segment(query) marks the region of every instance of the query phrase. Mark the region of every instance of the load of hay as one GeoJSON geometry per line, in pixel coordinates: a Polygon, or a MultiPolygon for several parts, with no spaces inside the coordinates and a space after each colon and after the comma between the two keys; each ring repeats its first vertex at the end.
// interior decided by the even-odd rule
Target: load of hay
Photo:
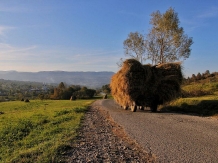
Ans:
{"type": "Polygon", "coordinates": [[[146,95],[146,90],[145,83],[148,82],[151,75],[151,70],[149,69],[144,68],[141,63],[136,60],[132,59],[129,59],[125,61],[124,60],[122,68],[113,76],[112,77],[110,85],[112,94],[116,102],[118,103],[125,108],[135,105],[139,98],[140,99],[145,93],[146,95]]]}
{"type": "Polygon", "coordinates": [[[183,76],[182,74],[181,67],[181,63],[179,62],[175,63],[165,63],[154,67],[153,70],[154,82],[152,88],[153,92],[152,90],[153,95],[157,97],[159,102],[158,104],[162,104],[170,101],[178,97],[179,94],[180,96],[180,86],[182,83],[183,76]]]}
{"type": "Polygon", "coordinates": [[[161,64],[157,66],[146,65],[142,65],[141,63],[136,60],[132,59],[127,59],[123,64],[122,68],[112,77],[110,85],[111,89],[112,96],[113,96],[116,102],[126,109],[130,106],[132,111],[136,111],[136,106],[149,106],[153,112],[157,110],[157,105],[159,105],[172,100],[177,97],[180,92],[180,86],[182,81],[183,75],[182,77],[181,67],[180,63],[169,63],[161,64]]]}

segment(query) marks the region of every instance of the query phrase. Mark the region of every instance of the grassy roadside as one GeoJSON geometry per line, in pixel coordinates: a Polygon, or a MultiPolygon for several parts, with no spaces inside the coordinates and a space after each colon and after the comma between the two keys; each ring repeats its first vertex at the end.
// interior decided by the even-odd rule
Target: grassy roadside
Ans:
{"type": "Polygon", "coordinates": [[[61,162],[62,156],[68,147],[70,149],[70,145],[76,135],[76,131],[79,127],[82,118],[87,108],[94,100],[85,100],[71,101],[67,100],[55,101],[49,100],[43,101],[35,100],[28,103],[19,101],[9,102],[0,103],[0,162],[19,162],[61,162]]]}
{"type": "Polygon", "coordinates": [[[181,98],[171,102],[168,104],[164,106],[162,106],[160,110],[165,111],[171,111],[187,113],[191,113],[196,114],[202,116],[214,116],[218,117],[218,96],[211,95],[211,96],[194,97],[190,98],[181,98]]]}
{"type": "Polygon", "coordinates": [[[180,98],[171,102],[164,106],[160,106],[160,110],[166,111],[164,110],[170,111],[187,113],[191,113],[196,114],[202,116],[213,116],[218,117],[218,78],[213,78],[213,80],[208,78],[209,79],[204,79],[182,85],[182,97],[184,98],[180,98]]]}
{"type": "Polygon", "coordinates": [[[183,93],[185,93],[184,96],[189,97],[197,97],[210,95],[214,95],[214,96],[218,95],[218,82],[205,82],[201,83],[200,82],[196,83],[193,83],[185,85],[182,86],[183,93]]]}

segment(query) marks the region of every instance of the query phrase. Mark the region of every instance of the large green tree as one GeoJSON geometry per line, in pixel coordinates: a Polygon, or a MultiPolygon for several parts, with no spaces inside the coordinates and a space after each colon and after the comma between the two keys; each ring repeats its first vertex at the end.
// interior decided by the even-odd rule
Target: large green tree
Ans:
{"type": "Polygon", "coordinates": [[[150,59],[151,59],[153,64],[169,62],[177,61],[188,58],[190,55],[191,50],[190,48],[193,43],[193,40],[185,34],[183,28],[179,26],[180,24],[179,20],[178,15],[174,10],[173,8],[169,8],[166,12],[162,14],[158,11],[152,13],[150,23],[152,27],[146,38],[146,48],[149,60],[150,59]]]}
{"type": "Polygon", "coordinates": [[[128,36],[128,37],[123,43],[125,51],[125,54],[130,57],[135,59],[142,63],[144,58],[145,50],[145,43],[144,36],[138,32],[131,32],[128,36]]]}
{"type": "Polygon", "coordinates": [[[145,59],[150,59],[154,65],[155,64],[169,62],[180,61],[189,57],[191,52],[191,46],[193,42],[192,38],[187,36],[184,32],[183,28],[179,26],[180,24],[179,20],[178,15],[173,8],[169,8],[165,13],[161,14],[160,11],[153,12],[151,15],[150,23],[152,26],[144,40],[144,35],[137,32],[129,34],[127,39],[122,43],[124,44],[125,54],[140,61],[141,63],[145,59]]]}

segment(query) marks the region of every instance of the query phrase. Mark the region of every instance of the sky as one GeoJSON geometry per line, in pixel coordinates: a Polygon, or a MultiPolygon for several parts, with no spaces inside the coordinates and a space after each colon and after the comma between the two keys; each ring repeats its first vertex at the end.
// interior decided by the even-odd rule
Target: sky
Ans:
{"type": "Polygon", "coordinates": [[[55,70],[66,71],[111,71],[116,72],[120,69],[117,64],[121,58],[125,58],[123,46],[123,42],[128,36],[130,32],[138,32],[146,35],[152,27],[149,23],[151,17],[151,13],[159,10],[162,14],[171,7],[177,12],[180,22],[180,26],[184,28],[184,33],[193,38],[194,43],[191,47],[192,51],[190,57],[183,62],[183,73],[187,76],[191,76],[192,74],[203,73],[207,70],[211,72],[218,71],[218,0],[182,0],[182,1],[168,0],[87,0],[0,0],[0,71],[16,70],[22,72],[55,71],[55,70]]]}

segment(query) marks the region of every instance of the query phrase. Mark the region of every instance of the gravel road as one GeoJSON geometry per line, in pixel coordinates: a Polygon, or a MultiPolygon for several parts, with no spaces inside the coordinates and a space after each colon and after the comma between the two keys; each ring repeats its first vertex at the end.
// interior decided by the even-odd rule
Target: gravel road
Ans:
{"type": "Polygon", "coordinates": [[[218,162],[218,120],[214,118],[208,117],[202,117],[175,113],[163,112],[152,113],[148,110],[141,111],[140,109],[135,112],[131,112],[130,110],[124,110],[117,105],[114,101],[109,99],[107,100],[99,100],[95,102],[95,105],[99,106],[102,110],[106,111],[115,122],[123,128],[128,136],[134,140],[143,148],[148,152],[156,156],[156,161],[159,162],[201,162],[214,163],[218,162]]]}
{"type": "Polygon", "coordinates": [[[93,103],[89,110],[85,115],[82,125],[77,136],[76,141],[73,141],[70,150],[65,151],[65,155],[64,156],[66,161],[70,163],[154,163],[155,159],[150,153],[146,153],[144,149],[140,146],[133,140],[127,136],[122,127],[118,125],[113,121],[107,111],[104,111],[99,104],[98,100],[97,102],[93,103]]]}

